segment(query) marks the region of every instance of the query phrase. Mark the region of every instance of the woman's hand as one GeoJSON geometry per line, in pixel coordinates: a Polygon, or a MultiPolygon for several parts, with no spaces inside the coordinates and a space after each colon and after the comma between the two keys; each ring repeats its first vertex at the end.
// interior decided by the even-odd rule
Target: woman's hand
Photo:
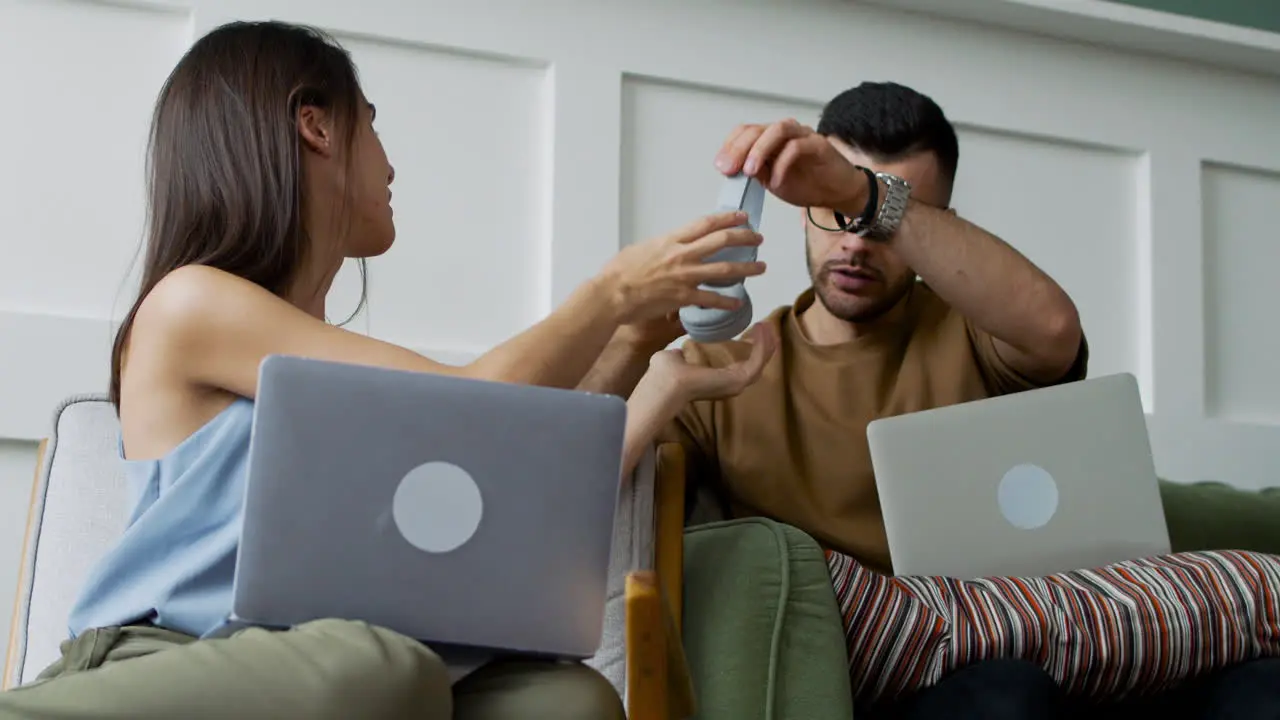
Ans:
{"type": "Polygon", "coordinates": [[[618,323],[624,325],[661,317],[681,307],[691,305],[729,310],[735,309],[741,302],[697,287],[704,283],[730,284],[765,272],[764,262],[703,262],[707,257],[724,248],[736,246],[758,246],[763,238],[746,226],[747,216],[740,212],[727,212],[703,217],[670,234],[627,246],[610,261],[598,277],[608,288],[608,296],[616,311],[618,323]]]}
{"type": "Polygon", "coordinates": [[[620,326],[615,338],[648,356],[665,348],[686,334],[677,309],[664,314],[633,323],[620,326]]]}

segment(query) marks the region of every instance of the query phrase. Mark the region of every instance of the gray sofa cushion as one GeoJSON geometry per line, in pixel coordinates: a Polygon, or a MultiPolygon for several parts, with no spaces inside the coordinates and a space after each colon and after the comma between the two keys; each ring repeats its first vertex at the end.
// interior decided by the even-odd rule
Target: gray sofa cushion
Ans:
{"type": "Polygon", "coordinates": [[[606,677],[614,686],[622,699],[626,702],[625,614],[625,582],[628,572],[634,569],[648,569],[653,567],[655,509],[654,504],[656,453],[650,452],[643,457],[632,478],[625,482],[621,489],[614,530],[602,642],[597,654],[586,662],[606,677]]]}
{"type": "Polygon", "coordinates": [[[12,686],[29,682],[59,656],[59,644],[67,635],[67,617],[78,590],[91,569],[124,528],[130,508],[121,464],[118,458],[118,431],[114,408],[100,396],[79,396],[68,399],[57,410],[33,496],[34,504],[19,581],[11,663],[6,683],[12,686]]]}
{"type": "MultiPolygon", "coordinates": [[[[118,454],[118,419],[106,397],[96,395],[71,397],[57,409],[34,495],[34,517],[29,525],[25,556],[19,579],[19,594],[5,683],[9,687],[30,682],[59,655],[59,643],[66,637],[69,609],[89,571],[124,528],[131,507],[118,454]]],[[[609,591],[601,648],[587,663],[602,672],[625,698],[625,630],[623,593],[626,574],[635,567],[651,567],[652,555],[654,457],[650,452],[633,478],[623,485],[615,527],[610,566],[609,591]]]]}

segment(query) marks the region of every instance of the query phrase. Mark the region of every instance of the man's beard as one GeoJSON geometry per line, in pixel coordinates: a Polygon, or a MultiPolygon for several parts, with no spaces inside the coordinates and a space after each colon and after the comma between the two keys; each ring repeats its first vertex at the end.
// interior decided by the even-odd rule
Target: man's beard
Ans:
{"type": "Polygon", "coordinates": [[[910,291],[914,284],[914,277],[909,274],[897,283],[887,288],[887,292],[875,299],[855,297],[835,288],[830,281],[833,266],[851,265],[851,263],[838,262],[825,264],[815,272],[810,271],[816,298],[834,317],[849,323],[867,323],[877,319],[894,308],[910,291]]]}

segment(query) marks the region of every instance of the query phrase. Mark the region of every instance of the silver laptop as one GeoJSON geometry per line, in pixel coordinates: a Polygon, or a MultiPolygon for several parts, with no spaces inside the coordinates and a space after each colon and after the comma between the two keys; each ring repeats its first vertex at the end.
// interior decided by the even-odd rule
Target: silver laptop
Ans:
{"type": "Polygon", "coordinates": [[[579,659],[595,654],[601,641],[611,538],[619,490],[626,407],[618,397],[276,356],[262,362],[255,408],[243,526],[234,583],[233,625],[291,626],[313,619],[334,617],[363,620],[427,642],[448,659],[485,658],[490,651],[579,659]]]}
{"type": "Polygon", "coordinates": [[[876,420],[867,425],[867,436],[895,575],[946,576],[967,579],[988,576],[1038,576],[1171,552],[1138,385],[1131,374],[1119,374],[876,420]]]}

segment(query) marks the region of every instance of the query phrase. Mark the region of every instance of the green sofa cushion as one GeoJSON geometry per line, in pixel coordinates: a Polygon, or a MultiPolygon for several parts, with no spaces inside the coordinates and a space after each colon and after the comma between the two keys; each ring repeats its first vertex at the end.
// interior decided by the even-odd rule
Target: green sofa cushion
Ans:
{"type": "Polygon", "coordinates": [[[685,533],[684,566],[684,642],[697,698],[697,717],[706,720],[851,720],[854,712],[842,626],[824,553],[812,538],[797,529],[762,518],[748,518],[693,527],[685,533]]]}
{"type": "Polygon", "coordinates": [[[1223,483],[1213,482],[1179,483],[1160,480],[1160,490],[1173,552],[1208,550],[1245,550],[1280,555],[1280,487],[1257,490],[1242,490],[1223,483]]]}

